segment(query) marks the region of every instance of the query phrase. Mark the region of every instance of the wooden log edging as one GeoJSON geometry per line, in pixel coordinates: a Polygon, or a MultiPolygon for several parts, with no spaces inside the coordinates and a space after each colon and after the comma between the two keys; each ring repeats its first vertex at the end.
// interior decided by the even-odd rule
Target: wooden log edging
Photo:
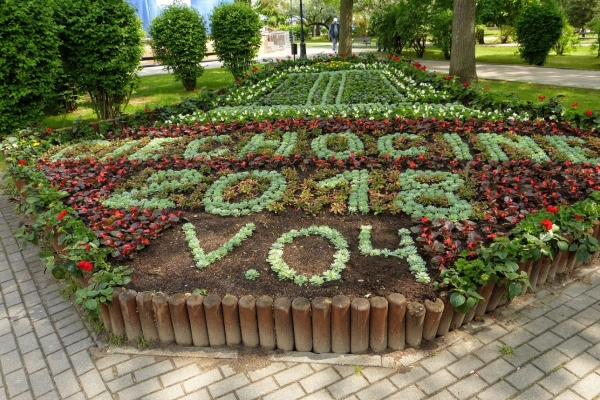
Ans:
{"type": "Polygon", "coordinates": [[[395,351],[418,346],[459,327],[475,316],[476,306],[466,315],[454,310],[450,305],[448,292],[433,301],[427,300],[423,304],[416,302],[408,302],[402,294],[394,293],[387,297],[357,298],[352,299],[342,295],[331,298],[318,297],[312,300],[305,298],[290,299],[283,297],[274,300],[268,296],[255,297],[246,295],[239,298],[232,296],[177,294],[169,296],[160,292],[137,292],[118,288],[114,292],[114,302],[103,308],[103,317],[108,331],[115,335],[126,336],[128,342],[134,344],[142,340],[151,345],[171,345],[206,347],[237,346],[275,350],[346,354],[382,353],[388,349],[395,351]]]}

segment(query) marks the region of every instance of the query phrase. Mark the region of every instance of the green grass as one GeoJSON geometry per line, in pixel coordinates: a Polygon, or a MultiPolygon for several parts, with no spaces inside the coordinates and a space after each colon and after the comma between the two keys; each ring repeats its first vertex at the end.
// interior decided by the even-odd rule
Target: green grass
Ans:
{"type": "Polygon", "coordinates": [[[488,87],[491,92],[506,94],[507,99],[509,95],[513,94],[523,100],[530,101],[535,103],[540,102],[537,96],[546,95],[545,102],[552,98],[556,98],[568,108],[575,102],[579,103],[577,110],[582,111],[589,109],[596,110],[600,110],[600,90],[573,88],[566,87],[517,82],[496,81],[490,80],[480,79],[478,85],[484,87],[488,87]]]}
{"type": "MultiPolygon", "coordinates": [[[[151,108],[166,105],[171,105],[179,102],[185,98],[193,96],[195,92],[186,92],[181,82],[174,81],[173,75],[168,75],[157,75],[141,77],[141,81],[139,86],[133,95],[127,107],[124,112],[129,113],[141,110],[147,105],[151,108]]],[[[81,117],[81,123],[94,122],[98,120],[93,110],[89,97],[86,95],[76,111],[72,113],[47,116],[42,120],[42,127],[61,128],[71,126],[76,118],[81,117]]],[[[207,69],[197,81],[197,88],[205,87],[210,90],[215,90],[220,88],[233,81],[233,77],[228,70],[221,68],[215,69],[207,69]]]]}
{"type": "MultiPolygon", "coordinates": [[[[600,58],[596,57],[596,52],[590,51],[590,46],[579,46],[574,52],[566,55],[559,56],[551,52],[544,67],[594,70],[600,70],[600,58]]],[[[476,61],[484,63],[509,64],[516,65],[529,65],[519,57],[517,47],[513,46],[476,45],[476,61]]],[[[429,45],[426,49],[423,59],[432,60],[444,60],[443,53],[438,49],[429,45]]],[[[415,52],[410,49],[406,49],[402,54],[408,57],[416,58],[415,52]]]]}

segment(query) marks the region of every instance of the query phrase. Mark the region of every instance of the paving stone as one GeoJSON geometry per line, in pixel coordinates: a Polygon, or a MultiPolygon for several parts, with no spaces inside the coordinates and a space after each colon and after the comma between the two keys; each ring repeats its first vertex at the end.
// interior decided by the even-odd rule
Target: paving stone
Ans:
{"type": "Polygon", "coordinates": [[[391,368],[373,367],[368,367],[361,370],[361,374],[371,383],[373,383],[387,377],[395,372],[395,370],[391,368]]]}
{"type": "Polygon", "coordinates": [[[15,397],[21,393],[25,392],[29,389],[29,385],[24,369],[21,368],[15,371],[8,373],[2,371],[6,381],[6,386],[8,393],[9,398],[15,397]]]}
{"type": "Polygon", "coordinates": [[[518,391],[508,383],[504,381],[500,381],[495,384],[489,387],[481,392],[476,396],[481,400],[504,400],[509,398],[518,391]]]}
{"type": "Polygon", "coordinates": [[[446,350],[441,351],[441,352],[433,354],[429,357],[420,361],[421,366],[431,373],[435,372],[457,361],[457,358],[448,351],[446,350]]]}
{"type": "Polygon", "coordinates": [[[208,387],[210,385],[223,379],[221,372],[217,369],[213,369],[208,371],[190,379],[186,380],[183,384],[186,393],[190,393],[202,388],[208,387]]]}
{"type": "Polygon", "coordinates": [[[76,375],[80,375],[90,370],[95,368],[95,367],[87,351],[82,351],[69,357],[74,367],[76,375]]]}
{"type": "Polygon", "coordinates": [[[46,356],[47,356],[61,349],[62,345],[59,338],[55,333],[52,333],[40,339],[41,346],[46,356]]]}
{"type": "Polygon", "coordinates": [[[361,374],[361,368],[360,366],[340,365],[334,365],[333,367],[340,375],[343,378],[356,374],[361,374]]]}
{"type": "Polygon", "coordinates": [[[585,294],[582,294],[565,303],[566,307],[567,306],[578,311],[581,311],[589,307],[595,303],[596,301],[597,300],[585,294]]]}
{"type": "Polygon", "coordinates": [[[501,358],[494,361],[490,364],[478,371],[477,372],[478,375],[489,383],[495,382],[505,376],[509,373],[515,371],[515,367],[509,363],[505,360],[501,358]]]}
{"type": "Polygon", "coordinates": [[[12,398],[11,400],[33,400],[34,398],[31,392],[31,391],[27,390],[29,391],[24,392],[17,396],[12,398]]]}
{"type": "Polygon", "coordinates": [[[214,383],[207,388],[213,397],[218,397],[235,390],[250,383],[247,377],[241,373],[237,374],[229,377],[221,381],[214,383]]]}
{"type": "Polygon", "coordinates": [[[180,385],[175,385],[155,392],[143,397],[143,400],[158,400],[173,399],[182,397],[185,393],[180,385]]]}
{"type": "Polygon", "coordinates": [[[540,316],[524,326],[522,327],[537,336],[543,332],[550,329],[556,325],[556,323],[550,319],[544,316],[540,316]]]}
{"type": "Polygon", "coordinates": [[[83,388],[89,399],[104,392],[107,391],[107,388],[101,377],[99,373],[96,369],[93,369],[80,376],[80,379],[83,384],[83,388]]]}
{"type": "Polygon", "coordinates": [[[572,386],[571,389],[576,393],[581,396],[585,399],[590,400],[596,398],[600,393],[600,375],[593,373],[588,375],[572,386]]]}
{"type": "Polygon", "coordinates": [[[249,400],[258,398],[263,396],[279,388],[272,377],[267,377],[260,381],[255,382],[236,391],[236,395],[241,399],[247,399],[249,400]]]}
{"type": "Polygon", "coordinates": [[[551,331],[565,339],[577,334],[586,329],[585,326],[572,319],[569,319],[559,324],[554,327],[551,331]]]}
{"type": "Polygon", "coordinates": [[[528,331],[523,329],[518,329],[511,332],[504,336],[499,339],[501,342],[514,348],[518,347],[522,344],[527,342],[534,338],[534,335],[528,331]]]}
{"type": "Polygon", "coordinates": [[[171,362],[167,359],[138,370],[134,371],[134,376],[137,382],[143,381],[167,372],[173,370],[173,366],[171,362]]]}
{"type": "Polygon", "coordinates": [[[582,400],[582,397],[581,397],[570,390],[567,390],[553,399],[555,400],[582,400]]]}
{"type": "Polygon", "coordinates": [[[460,399],[468,399],[472,398],[474,394],[478,392],[487,386],[487,383],[478,376],[474,374],[472,374],[460,380],[456,383],[449,387],[448,390],[456,397],[460,399]]]}
{"type": "Polygon", "coordinates": [[[323,389],[319,391],[308,395],[301,400],[327,400],[332,399],[331,395],[329,393],[326,389],[323,389]]]}
{"type": "Polygon", "coordinates": [[[569,361],[569,357],[566,356],[557,350],[556,349],[552,349],[534,360],[532,363],[541,370],[546,373],[548,373],[555,369],[560,367],[563,364],[569,361]]]}
{"type": "Polygon", "coordinates": [[[21,369],[23,366],[21,362],[20,355],[17,350],[14,350],[5,354],[0,357],[0,362],[2,367],[2,371],[5,375],[14,371],[21,369]]]}
{"type": "Polygon", "coordinates": [[[458,358],[463,357],[476,351],[485,345],[474,337],[469,337],[468,340],[459,341],[446,349],[458,358]]]}
{"type": "Polygon", "coordinates": [[[418,382],[417,381],[417,386],[421,388],[426,394],[431,394],[446,386],[448,386],[457,381],[457,380],[454,376],[444,369],[441,370],[418,382]]]}
{"type": "Polygon", "coordinates": [[[65,349],[69,355],[71,355],[90,348],[94,346],[94,343],[90,337],[86,337],[86,338],[80,340],[76,342],[71,344],[65,343],[66,345],[65,349]]]}
{"type": "Polygon", "coordinates": [[[386,399],[389,400],[408,400],[406,399],[414,400],[418,400],[423,398],[427,395],[420,390],[414,385],[411,385],[391,396],[386,399]]]}
{"type": "Polygon", "coordinates": [[[484,363],[475,356],[471,355],[472,356],[466,356],[460,359],[455,363],[447,367],[447,370],[459,378],[463,378],[464,377],[485,365],[484,363]]]}
{"type": "Polygon", "coordinates": [[[505,356],[504,359],[511,364],[516,367],[520,366],[530,361],[535,357],[539,356],[540,352],[527,344],[525,344],[514,350],[514,356],[505,356]]]}
{"type": "Polygon", "coordinates": [[[597,358],[600,359],[600,343],[596,345],[587,350],[588,353],[597,358]]]}
{"type": "Polygon", "coordinates": [[[313,370],[318,372],[331,366],[331,364],[319,363],[310,363],[309,365],[313,370]]]}
{"type": "Polygon", "coordinates": [[[579,354],[583,352],[592,346],[592,344],[582,338],[578,336],[573,336],[573,337],[565,341],[556,347],[556,348],[569,357],[572,358],[579,354]]]}
{"type": "Polygon", "coordinates": [[[305,395],[305,393],[298,383],[294,383],[265,396],[263,400],[279,400],[283,399],[288,400],[295,400],[300,398],[305,395]]]}
{"type": "Polygon", "coordinates": [[[221,371],[226,378],[232,376],[236,374],[236,371],[229,365],[225,365],[220,367],[221,371]]]}
{"type": "Polygon", "coordinates": [[[47,362],[51,370],[53,375],[56,375],[70,368],[69,361],[65,352],[61,350],[62,351],[57,351],[53,353],[46,357],[47,362]]]}
{"type": "Polygon", "coordinates": [[[15,321],[13,321],[13,333],[17,338],[25,336],[28,334],[33,333],[33,328],[31,322],[28,318],[22,318],[15,321]]]}
{"type": "Polygon", "coordinates": [[[150,356],[138,356],[127,361],[120,363],[116,365],[118,375],[123,375],[146,367],[152,365],[156,362],[155,358],[150,356]]]}
{"type": "Polygon", "coordinates": [[[111,381],[105,381],[106,384],[110,390],[114,393],[124,389],[125,388],[132,386],[134,383],[132,374],[127,374],[111,381]]]}
{"type": "Polygon", "coordinates": [[[55,383],[60,395],[64,398],[68,397],[82,390],[72,370],[69,369],[59,374],[54,376],[55,383]]]}
{"type": "Polygon", "coordinates": [[[275,380],[277,381],[280,386],[285,386],[290,383],[294,381],[299,380],[303,378],[313,374],[314,372],[309,365],[305,364],[299,364],[274,375],[275,380]]]}
{"type": "Polygon", "coordinates": [[[545,314],[546,317],[552,319],[555,323],[560,323],[574,315],[578,313],[578,311],[574,309],[568,307],[563,304],[559,307],[545,314]]]}
{"type": "Polygon", "coordinates": [[[556,395],[564,390],[570,386],[579,379],[574,375],[570,372],[563,368],[561,368],[553,372],[540,381],[539,384],[554,395],[556,395]]]}
{"type": "Polygon", "coordinates": [[[9,318],[5,317],[5,318],[0,319],[0,336],[2,336],[8,334],[12,334],[12,327],[9,318]]]}
{"type": "Polygon", "coordinates": [[[533,383],[539,379],[544,375],[541,371],[531,364],[527,364],[519,370],[514,372],[504,379],[507,381],[517,388],[517,389],[522,390],[533,383]]]}
{"type": "Polygon", "coordinates": [[[100,370],[108,368],[118,364],[123,364],[130,359],[130,356],[121,354],[108,354],[97,359],[94,364],[100,370]]]}
{"type": "Polygon", "coordinates": [[[493,324],[487,326],[476,334],[478,340],[485,344],[488,344],[505,335],[509,332],[498,324],[493,324]]]}
{"type": "Polygon", "coordinates": [[[22,356],[28,373],[31,374],[34,372],[47,367],[42,353],[39,349],[36,349],[22,356]]]}
{"type": "Polygon", "coordinates": [[[344,398],[370,385],[369,383],[363,376],[355,374],[339,381],[327,387],[331,394],[335,399],[339,399],[344,398]]]}
{"type": "Polygon", "coordinates": [[[590,307],[584,310],[573,316],[573,319],[582,324],[586,326],[589,326],[596,323],[600,320],[600,311],[590,307]]]}
{"type": "Polygon", "coordinates": [[[499,350],[502,344],[501,342],[495,341],[481,348],[474,353],[480,360],[487,364],[501,356],[499,350]]]}
{"type": "Polygon", "coordinates": [[[355,395],[361,400],[377,400],[385,398],[397,390],[395,386],[388,380],[384,379],[385,380],[380,380],[376,383],[371,385],[365,389],[360,391],[355,395]]]}
{"type": "Polygon", "coordinates": [[[513,398],[513,400],[542,400],[551,399],[554,397],[538,385],[534,385],[513,398]]]}
{"type": "Polygon", "coordinates": [[[583,330],[579,333],[579,336],[591,343],[595,345],[596,344],[600,343],[600,330],[596,324],[593,325],[583,330]]]}
{"type": "Polygon", "coordinates": [[[304,390],[308,393],[314,392],[322,388],[330,385],[336,382],[341,379],[338,373],[332,368],[329,368],[313,374],[313,375],[303,379],[299,381],[304,390]]]}
{"type": "Polygon", "coordinates": [[[265,377],[276,373],[285,369],[286,367],[284,363],[278,362],[274,362],[266,367],[259,369],[255,371],[249,371],[248,374],[250,380],[254,382],[264,378],[265,377]]]}
{"type": "Polygon", "coordinates": [[[171,372],[160,375],[160,379],[163,385],[167,387],[171,386],[175,384],[194,377],[200,374],[199,369],[196,364],[191,364],[181,368],[179,368],[171,372]]]}
{"type": "Polygon", "coordinates": [[[25,354],[39,347],[36,336],[35,336],[33,332],[16,338],[19,346],[19,349],[21,354],[25,354]]]}
{"type": "Polygon", "coordinates": [[[428,400],[442,400],[455,399],[455,398],[449,391],[444,389],[444,390],[430,397],[428,397],[428,400]]]}
{"type": "Polygon", "coordinates": [[[53,389],[54,385],[52,379],[52,378],[47,370],[41,370],[29,374],[31,384],[31,388],[36,398],[37,398],[53,389]]]}
{"type": "Polygon", "coordinates": [[[117,394],[119,400],[129,400],[138,399],[153,392],[155,392],[161,389],[160,383],[157,378],[153,378],[118,392],[117,394]]]}
{"type": "Polygon", "coordinates": [[[210,399],[210,396],[207,390],[208,389],[202,389],[202,390],[191,393],[177,400],[201,400],[210,399]]]}
{"type": "Polygon", "coordinates": [[[573,359],[564,366],[565,368],[580,378],[581,378],[598,367],[600,365],[600,361],[598,358],[594,357],[588,353],[582,353],[573,359]]]}
{"type": "Polygon", "coordinates": [[[397,387],[401,389],[429,375],[423,368],[419,367],[412,367],[409,371],[405,372],[398,372],[390,376],[388,379],[394,383],[397,387]]]}

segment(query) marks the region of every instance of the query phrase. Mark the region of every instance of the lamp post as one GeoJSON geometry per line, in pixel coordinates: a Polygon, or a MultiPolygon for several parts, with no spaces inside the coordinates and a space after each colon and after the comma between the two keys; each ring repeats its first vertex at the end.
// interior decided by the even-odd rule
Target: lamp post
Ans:
{"type": "Polygon", "coordinates": [[[300,59],[305,59],[307,58],[306,51],[306,45],[304,40],[303,19],[303,11],[302,0],[300,0],[300,17],[301,21],[300,41],[301,39],[300,46],[300,59]]]}

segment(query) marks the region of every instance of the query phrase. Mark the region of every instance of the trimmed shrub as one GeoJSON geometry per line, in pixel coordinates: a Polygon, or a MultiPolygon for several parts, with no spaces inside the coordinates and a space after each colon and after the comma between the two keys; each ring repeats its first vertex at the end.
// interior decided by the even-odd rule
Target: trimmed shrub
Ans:
{"type": "Polygon", "coordinates": [[[550,51],[560,37],[565,21],[564,17],[560,9],[553,2],[546,2],[544,3],[532,3],[525,8],[522,13],[517,19],[515,24],[516,38],[519,45],[519,52],[521,57],[531,65],[543,65],[545,62],[550,51]]]}
{"type": "Polygon", "coordinates": [[[152,40],[151,44],[156,59],[166,66],[167,70],[173,70],[175,80],[180,80],[188,92],[196,89],[196,81],[202,74],[204,69],[200,64],[206,53],[206,29],[204,19],[196,9],[177,3],[168,6],[152,21],[149,30],[152,40]]]}
{"type": "Polygon", "coordinates": [[[58,22],[64,27],[60,35],[62,42],[60,48],[65,70],[79,89],[89,93],[98,118],[105,119],[118,117],[121,113],[121,109],[126,105],[133,90],[137,85],[139,79],[136,73],[140,68],[140,60],[143,50],[141,41],[144,35],[141,25],[141,21],[126,0],[58,0],[58,22]]]}
{"type": "Polygon", "coordinates": [[[3,0],[0,5],[0,82],[0,137],[16,130],[41,121],[45,102],[52,93],[55,80],[60,72],[58,28],[53,19],[53,11],[49,3],[32,0],[3,0]]]}
{"type": "Polygon", "coordinates": [[[560,37],[553,47],[553,49],[557,55],[563,55],[571,52],[579,46],[580,42],[578,35],[575,28],[567,23],[566,22],[561,32],[561,36],[560,37]]]}
{"type": "Polygon", "coordinates": [[[234,78],[241,78],[249,67],[252,61],[257,54],[261,43],[261,35],[260,30],[262,26],[258,14],[246,3],[236,2],[238,3],[222,4],[214,8],[210,23],[211,34],[214,41],[214,49],[217,55],[225,67],[230,70],[234,78]]]}

